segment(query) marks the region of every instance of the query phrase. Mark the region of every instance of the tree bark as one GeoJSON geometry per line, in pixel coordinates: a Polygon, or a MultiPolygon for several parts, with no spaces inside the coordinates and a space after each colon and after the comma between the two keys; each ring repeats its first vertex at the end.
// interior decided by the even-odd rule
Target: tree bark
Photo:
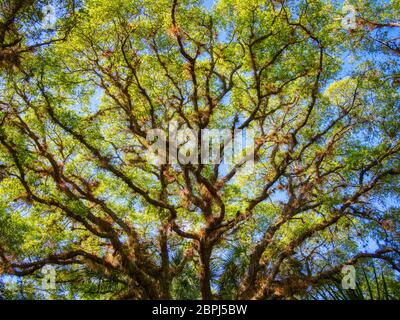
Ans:
{"type": "Polygon", "coordinates": [[[202,239],[199,246],[200,260],[200,288],[203,301],[204,300],[212,300],[211,283],[211,279],[210,260],[211,256],[212,248],[207,245],[206,240],[202,239]]]}

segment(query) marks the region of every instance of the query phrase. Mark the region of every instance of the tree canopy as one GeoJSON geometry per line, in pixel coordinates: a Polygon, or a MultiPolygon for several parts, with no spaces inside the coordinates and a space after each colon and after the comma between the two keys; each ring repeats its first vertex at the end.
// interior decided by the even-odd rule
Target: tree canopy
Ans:
{"type": "Polygon", "coordinates": [[[9,289],[2,294],[10,298],[121,299],[282,299],[305,298],[339,276],[344,265],[356,265],[385,277],[390,294],[399,299],[400,119],[399,21],[400,1],[350,1],[356,10],[356,28],[344,28],[342,1],[253,0],[249,1],[147,0],[62,0],[55,3],[57,22],[53,31],[41,28],[45,0],[3,0],[0,9],[0,280],[9,289]],[[167,128],[171,122],[192,129],[250,129],[255,132],[254,171],[240,171],[240,166],[223,164],[153,164],[146,157],[149,130],[167,128]],[[54,266],[57,273],[55,290],[41,290],[42,270],[47,265],[54,266]]]}

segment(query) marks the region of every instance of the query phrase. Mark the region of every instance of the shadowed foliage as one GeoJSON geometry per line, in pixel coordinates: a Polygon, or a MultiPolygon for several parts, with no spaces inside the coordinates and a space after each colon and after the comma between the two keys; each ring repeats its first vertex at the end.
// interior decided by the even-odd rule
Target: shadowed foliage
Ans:
{"type": "Polygon", "coordinates": [[[258,1],[220,0],[211,4],[193,0],[106,0],[57,1],[57,23],[53,31],[40,28],[46,1],[24,0],[4,0],[0,6],[0,288],[6,299],[231,299],[366,298],[365,291],[377,298],[398,298],[400,157],[399,82],[399,0],[381,4],[374,1],[352,1],[357,13],[355,29],[343,27],[342,1],[258,1]],[[145,155],[151,142],[146,137],[155,129],[166,130],[173,121],[181,128],[199,129],[254,130],[254,170],[250,172],[238,164],[152,164],[145,155]],[[338,284],[343,265],[354,265],[366,275],[355,291],[343,291],[338,284]],[[56,290],[42,290],[43,267],[51,264],[57,271],[56,290]]]}

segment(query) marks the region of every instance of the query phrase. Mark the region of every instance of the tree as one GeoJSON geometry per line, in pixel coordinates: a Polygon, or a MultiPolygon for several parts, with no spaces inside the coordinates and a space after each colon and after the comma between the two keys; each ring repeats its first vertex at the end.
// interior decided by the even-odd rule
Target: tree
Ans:
{"type": "MultiPolygon", "coordinates": [[[[42,267],[49,265],[56,266],[58,289],[49,294],[65,298],[189,299],[288,299],[302,297],[340,275],[343,266],[374,259],[384,262],[387,282],[396,285],[399,260],[399,90],[386,80],[398,72],[399,60],[394,53],[381,50],[379,59],[367,55],[377,49],[364,40],[365,30],[349,31],[341,27],[340,5],[325,1],[252,1],[222,0],[210,8],[194,0],[154,1],[117,1],[87,0],[72,14],[73,26],[57,41],[45,42],[34,51],[21,51],[19,68],[1,75],[0,126],[0,274],[24,278],[24,292],[38,298],[47,297],[35,291],[40,284],[42,267]],[[149,145],[148,134],[153,129],[164,129],[172,122],[191,129],[251,129],[255,131],[255,167],[252,173],[241,170],[241,165],[214,164],[152,164],[145,155],[149,145]],[[346,62],[349,52],[362,56],[358,64],[346,62]]],[[[369,13],[376,6],[374,2],[360,3],[358,9],[369,13]]],[[[26,26],[22,22],[13,32],[19,35],[26,26]]]]}
{"type": "Polygon", "coordinates": [[[4,0],[0,5],[0,69],[8,69],[12,67],[20,68],[21,56],[27,53],[32,52],[39,48],[64,39],[71,28],[70,14],[74,13],[75,6],[79,4],[77,0],[64,0],[58,1],[59,10],[63,17],[64,22],[59,27],[59,37],[44,40],[42,35],[51,31],[41,27],[41,21],[44,17],[46,5],[46,1],[38,0],[4,0]],[[29,24],[29,30],[25,29],[29,24]],[[28,44],[26,40],[31,40],[28,44]]]}

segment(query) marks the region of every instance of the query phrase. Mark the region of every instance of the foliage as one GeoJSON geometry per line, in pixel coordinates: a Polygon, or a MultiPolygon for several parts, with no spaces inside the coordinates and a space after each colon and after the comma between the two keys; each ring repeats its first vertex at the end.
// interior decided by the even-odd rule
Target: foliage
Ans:
{"type": "MultiPolygon", "coordinates": [[[[4,0],[0,6],[0,279],[7,287],[2,295],[8,298],[45,299],[280,299],[307,298],[309,293],[337,278],[343,265],[380,261],[379,268],[365,269],[367,275],[375,271],[389,289],[375,288],[382,296],[389,292],[398,299],[399,233],[400,151],[399,90],[398,23],[399,1],[352,1],[358,12],[356,29],[349,30],[342,27],[342,1],[254,0],[249,1],[221,0],[210,6],[199,0],[106,0],[59,1],[56,30],[42,30],[39,25],[45,0],[4,0]],[[255,131],[255,169],[250,173],[235,165],[177,164],[153,165],[145,156],[148,147],[147,134],[155,128],[166,129],[174,121],[181,127],[204,129],[251,129],[255,131]],[[47,265],[55,266],[57,273],[57,290],[42,290],[43,267],[47,265]]],[[[366,276],[365,285],[378,279],[366,276]]],[[[329,287],[344,298],[353,298],[329,287]]]]}
{"type": "Polygon", "coordinates": [[[372,273],[371,269],[364,266],[360,266],[361,276],[361,280],[356,283],[356,289],[343,289],[339,279],[338,279],[332,284],[325,284],[318,288],[314,294],[309,294],[311,299],[342,300],[398,300],[399,288],[400,290],[398,283],[392,284],[388,281],[390,281],[384,273],[379,274],[375,265],[372,265],[372,273]]]}

